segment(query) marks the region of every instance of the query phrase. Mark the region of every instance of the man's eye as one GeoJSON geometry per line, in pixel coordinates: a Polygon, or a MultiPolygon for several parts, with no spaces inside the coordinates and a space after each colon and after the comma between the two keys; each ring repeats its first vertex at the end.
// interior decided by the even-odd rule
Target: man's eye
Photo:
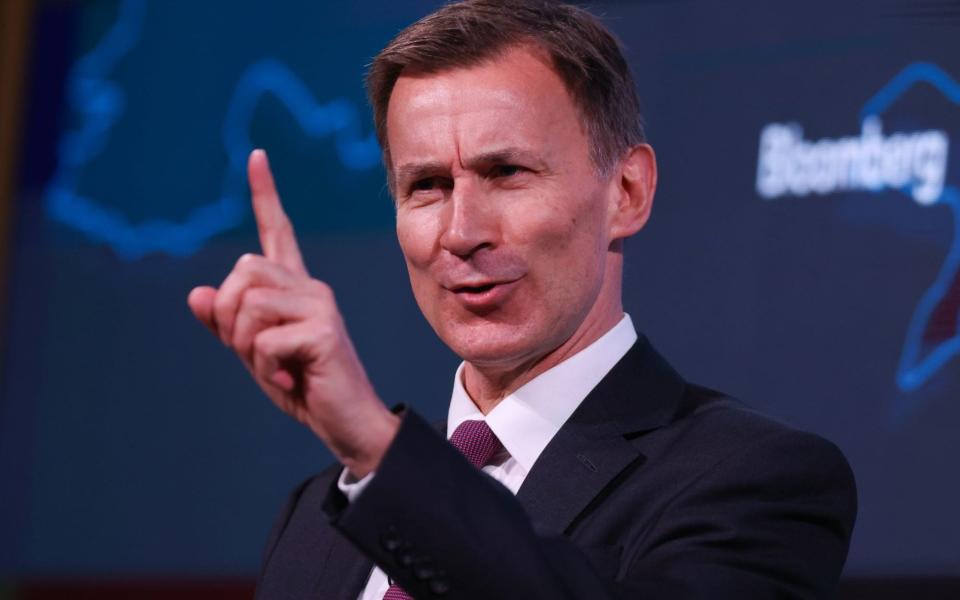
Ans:
{"type": "Polygon", "coordinates": [[[511,177],[520,173],[525,169],[517,165],[497,165],[492,171],[491,175],[494,177],[511,177]]]}
{"type": "Polygon", "coordinates": [[[435,178],[425,178],[417,181],[413,183],[411,187],[411,191],[426,191],[434,189],[437,187],[436,183],[435,178]]]}
{"type": "Polygon", "coordinates": [[[416,181],[411,184],[409,189],[411,194],[418,192],[430,191],[446,189],[451,189],[454,183],[449,178],[437,176],[439,177],[427,177],[416,181]]]}

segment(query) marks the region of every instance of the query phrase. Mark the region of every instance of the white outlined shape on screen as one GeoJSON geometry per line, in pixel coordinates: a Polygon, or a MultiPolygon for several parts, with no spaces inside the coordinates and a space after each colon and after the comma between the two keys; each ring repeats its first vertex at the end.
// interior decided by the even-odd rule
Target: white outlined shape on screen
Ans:
{"type": "Polygon", "coordinates": [[[134,223],[120,211],[79,193],[78,184],[82,170],[99,156],[108,142],[110,133],[124,113],[125,94],[119,86],[108,78],[115,66],[134,46],[140,37],[146,10],[146,0],[126,0],[121,3],[117,21],[93,49],[77,61],[68,75],[67,96],[69,107],[79,118],[79,126],[63,135],[58,148],[57,167],[44,193],[45,210],[50,218],[85,234],[91,241],[107,244],[124,260],[135,260],[150,254],[164,254],[177,257],[191,256],[214,236],[238,226],[249,212],[246,196],[245,171],[246,156],[254,146],[247,133],[255,110],[263,96],[270,93],[289,111],[306,135],[316,138],[332,138],[338,158],[345,168],[361,171],[373,168],[380,162],[380,150],[374,134],[362,135],[360,110],[351,101],[341,98],[321,104],[298,77],[279,61],[267,59],[251,64],[240,77],[227,108],[223,129],[224,148],[228,156],[228,164],[222,180],[220,196],[214,201],[196,206],[181,223],[161,217],[134,223]]]}

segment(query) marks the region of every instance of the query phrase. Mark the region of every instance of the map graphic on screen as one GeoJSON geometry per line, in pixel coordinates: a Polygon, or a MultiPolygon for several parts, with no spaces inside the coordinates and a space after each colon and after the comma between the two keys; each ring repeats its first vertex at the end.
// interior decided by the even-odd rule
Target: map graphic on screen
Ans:
{"type": "Polygon", "coordinates": [[[45,204],[50,217],[85,234],[93,241],[107,244],[124,260],[134,260],[155,252],[183,258],[194,254],[210,238],[240,224],[248,212],[245,168],[247,155],[255,147],[247,132],[254,112],[263,95],[272,94],[284,105],[307,135],[317,138],[332,137],[342,165],[351,170],[366,171],[380,164],[380,150],[374,134],[363,135],[360,109],[344,97],[321,103],[292,71],[279,61],[264,59],[249,66],[240,78],[225,113],[223,132],[224,151],[229,158],[219,198],[196,207],[184,221],[179,223],[159,217],[135,224],[121,212],[96,199],[84,197],[77,187],[82,169],[97,158],[109,141],[110,131],[123,116],[125,96],[120,86],[108,79],[111,71],[137,43],[146,10],[146,0],[126,0],[121,4],[117,21],[92,51],[78,60],[68,77],[68,96],[70,107],[80,118],[80,126],[64,134],[60,145],[58,169],[46,190],[45,204]]]}
{"type": "Polygon", "coordinates": [[[908,326],[895,380],[902,391],[914,391],[960,352],[960,187],[950,183],[947,171],[950,140],[947,132],[940,129],[883,134],[882,115],[915,86],[926,84],[934,88],[953,104],[960,106],[960,84],[942,69],[932,63],[918,62],[907,66],[867,101],[861,112],[861,135],[806,142],[799,124],[766,124],[761,133],[756,192],[768,201],[785,196],[825,195],[853,190],[880,192],[888,189],[902,192],[922,207],[938,203],[951,207],[954,227],[952,243],[936,278],[922,294],[908,326]]]}

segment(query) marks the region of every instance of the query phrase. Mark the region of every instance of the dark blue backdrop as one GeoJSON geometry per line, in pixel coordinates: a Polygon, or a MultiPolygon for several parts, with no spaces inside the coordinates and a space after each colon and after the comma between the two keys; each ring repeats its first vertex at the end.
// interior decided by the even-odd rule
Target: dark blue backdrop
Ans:
{"type": "MultiPolygon", "coordinates": [[[[238,362],[191,318],[184,297],[196,283],[218,283],[241,253],[258,249],[241,166],[251,146],[267,147],[311,271],[334,287],[355,342],[380,394],[390,403],[407,402],[432,418],[443,415],[457,359],[436,339],[414,305],[393,231],[393,216],[362,90],[363,66],[398,29],[430,10],[429,2],[101,2],[40,4],[21,183],[17,204],[0,425],[0,574],[253,574],[270,521],[289,488],[331,460],[321,444],[265,401],[238,362]]],[[[599,3],[595,8],[625,41],[662,171],[653,220],[628,246],[625,303],[634,320],[689,379],[733,393],[768,413],[837,441],[853,464],[862,500],[847,574],[960,574],[960,486],[952,463],[960,453],[960,377],[956,218],[960,195],[960,38],[956,24],[928,18],[910,2],[783,5],[755,0],[725,2],[599,3]],[[768,126],[786,133],[762,163],[761,135],[768,126]]]]}

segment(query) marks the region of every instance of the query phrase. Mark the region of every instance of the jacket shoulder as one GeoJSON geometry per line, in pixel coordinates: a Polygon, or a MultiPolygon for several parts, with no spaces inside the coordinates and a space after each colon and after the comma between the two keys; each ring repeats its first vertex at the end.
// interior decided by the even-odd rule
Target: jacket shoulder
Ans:
{"type": "MultiPolygon", "coordinates": [[[[705,466],[714,465],[743,453],[748,453],[764,448],[770,450],[778,447],[797,454],[781,462],[781,466],[786,463],[821,461],[849,471],[849,466],[841,450],[832,442],[817,434],[798,429],[750,407],[739,400],[703,386],[687,384],[682,401],[672,422],[664,428],[663,437],[669,439],[672,449],[684,448],[682,453],[703,461],[705,466]]],[[[777,457],[757,454],[756,459],[760,462],[778,463],[777,457]]]]}

